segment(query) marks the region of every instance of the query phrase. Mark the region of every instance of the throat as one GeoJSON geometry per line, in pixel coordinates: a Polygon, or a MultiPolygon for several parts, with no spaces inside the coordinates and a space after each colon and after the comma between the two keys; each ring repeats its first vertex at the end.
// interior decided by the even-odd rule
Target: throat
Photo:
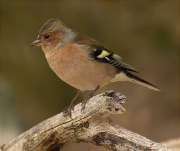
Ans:
{"type": "Polygon", "coordinates": [[[49,53],[45,53],[45,57],[48,58],[50,57],[50,54],[49,53]]]}

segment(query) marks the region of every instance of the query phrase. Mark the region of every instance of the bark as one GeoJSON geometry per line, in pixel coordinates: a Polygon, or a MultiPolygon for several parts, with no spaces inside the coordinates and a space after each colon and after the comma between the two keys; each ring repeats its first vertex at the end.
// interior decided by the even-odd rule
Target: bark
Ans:
{"type": "Polygon", "coordinates": [[[125,103],[125,96],[119,93],[112,91],[108,91],[108,92],[97,95],[91,98],[86,105],[85,110],[81,111],[81,103],[75,106],[70,117],[67,109],[59,114],[52,117],[33,127],[5,145],[0,149],[3,151],[58,151],[65,146],[72,143],[76,143],[83,142],[92,143],[99,146],[103,146],[113,151],[129,151],[134,150],[138,151],[142,150],[151,151],[171,151],[172,149],[167,148],[162,145],[152,141],[140,135],[125,129],[114,123],[109,117],[113,114],[121,114],[125,112],[125,110],[122,106],[123,103],[125,103]]]}

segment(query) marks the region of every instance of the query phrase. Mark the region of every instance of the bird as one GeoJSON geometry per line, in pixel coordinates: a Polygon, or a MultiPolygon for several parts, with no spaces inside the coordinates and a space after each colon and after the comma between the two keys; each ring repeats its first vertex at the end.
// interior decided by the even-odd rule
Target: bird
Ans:
{"type": "Polygon", "coordinates": [[[161,89],[131,73],[133,72],[137,73],[138,71],[126,63],[124,61],[121,57],[105,47],[102,43],[88,36],[78,32],[74,29],[68,26],[58,19],[54,18],[49,20],[43,25],[38,34],[37,39],[30,46],[41,46],[50,67],[60,79],[79,90],[77,94],[72,101],[69,107],[70,111],[74,109],[75,102],[80,93],[86,90],[92,90],[90,94],[87,97],[82,103],[82,110],[84,110],[85,106],[88,101],[98,89],[111,82],[122,81],[128,81],[136,83],[156,91],[161,91],[161,89]]]}

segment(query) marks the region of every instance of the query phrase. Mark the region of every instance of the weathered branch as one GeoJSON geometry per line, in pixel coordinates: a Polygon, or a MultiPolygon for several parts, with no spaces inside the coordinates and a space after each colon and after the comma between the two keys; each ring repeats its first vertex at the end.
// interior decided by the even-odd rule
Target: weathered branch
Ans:
{"type": "Polygon", "coordinates": [[[96,145],[103,146],[111,150],[116,151],[134,150],[139,151],[145,150],[154,151],[159,150],[168,151],[172,150],[163,146],[144,137],[132,132],[125,129],[114,123],[109,117],[113,114],[121,114],[125,112],[125,109],[121,106],[125,101],[125,96],[119,93],[112,91],[108,91],[108,92],[95,96],[89,100],[83,113],[81,113],[81,103],[75,106],[74,111],[73,110],[71,119],[68,114],[67,110],[53,117],[46,120],[30,129],[19,136],[15,139],[5,145],[2,149],[2,151],[56,151],[71,143],[84,142],[92,143],[96,145]]]}

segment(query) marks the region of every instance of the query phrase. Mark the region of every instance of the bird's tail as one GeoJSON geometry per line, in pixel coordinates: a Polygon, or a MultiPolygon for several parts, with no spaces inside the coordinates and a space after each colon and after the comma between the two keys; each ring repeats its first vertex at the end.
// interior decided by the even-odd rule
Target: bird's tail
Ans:
{"type": "Polygon", "coordinates": [[[150,83],[132,74],[128,72],[126,72],[126,74],[129,79],[129,81],[142,85],[150,89],[152,89],[156,91],[161,91],[161,89],[150,83]]]}
{"type": "Polygon", "coordinates": [[[136,83],[146,87],[153,90],[157,91],[161,91],[161,89],[150,83],[132,74],[126,71],[123,71],[119,73],[119,75],[118,73],[114,79],[113,78],[111,82],[120,81],[128,81],[136,83]]]}

